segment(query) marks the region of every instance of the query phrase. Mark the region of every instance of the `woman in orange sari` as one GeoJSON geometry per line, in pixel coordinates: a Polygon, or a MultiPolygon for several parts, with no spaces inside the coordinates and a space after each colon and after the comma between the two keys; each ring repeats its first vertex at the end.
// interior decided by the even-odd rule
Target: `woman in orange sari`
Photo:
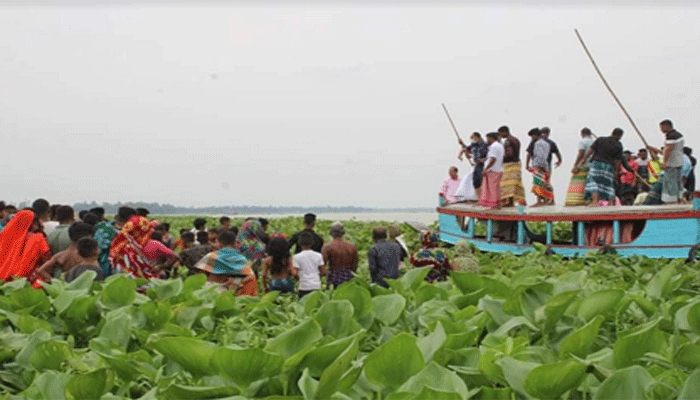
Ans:
{"type": "Polygon", "coordinates": [[[50,248],[43,234],[38,227],[33,210],[23,210],[16,213],[0,233],[0,279],[7,280],[13,277],[23,277],[28,278],[32,275],[36,268],[50,258],[50,248]]]}
{"type": "Polygon", "coordinates": [[[147,243],[151,236],[153,228],[147,219],[136,214],[124,225],[121,231],[117,234],[112,242],[110,250],[110,261],[114,269],[113,273],[126,273],[130,275],[134,278],[145,278],[149,280],[160,276],[160,270],[153,265],[143,254],[143,248],[147,243]]]}

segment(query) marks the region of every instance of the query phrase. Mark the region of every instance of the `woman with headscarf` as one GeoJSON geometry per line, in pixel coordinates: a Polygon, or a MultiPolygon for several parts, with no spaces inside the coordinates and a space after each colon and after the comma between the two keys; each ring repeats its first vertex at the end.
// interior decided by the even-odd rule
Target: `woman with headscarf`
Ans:
{"type": "Polygon", "coordinates": [[[12,277],[30,277],[34,272],[37,266],[42,264],[51,257],[50,248],[40,228],[33,211],[29,210],[23,210],[16,213],[14,217],[9,221],[0,234],[0,279],[7,280],[12,277]]]}
{"type": "Polygon", "coordinates": [[[424,280],[431,283],[435,281],[445,281],[451,270],[451,266],[446,253],[442,250],[438,248],[439,236],[437,232],[427,231],[422,235],[422,242],[423,248],[417,252],[410,256],[410,263],[416,267],[432,266],[432,270],[428,274],[424,280]]]}
{"type": "Polygon", "coordinates": [[[255,219],[251,219],[243,223],[235,242],[235,248],[250,261],[256,262],[262,260],[266,257],[265,246],[261,239],[258,236],[258,232],[262,231],[262,226],[259,220],[255,219]]]}
{"type": "Polygon", "coordinates": [[[218,239],[219,243],[222,247],[218,250],[209,253],[196,263],[194,268],[203,271],[207,276],[209,284],[220,284],[220,290],[233,290],[236,296],[243,295],[253,296],[257,295],[257,279],[247,259],[234,248],[236,238],[234,233],[229,230],[223,230],[219,235],[218,239]]]}
{"type": "Polygon", "coordinates": [[[160,271],[143,255],[143,248],[148,242],[151,236],[153,229],[148,220],[138,215],[134,215],[126,223],[113,240],[110,250],[110,262],[116,273],[122,272],[127,273],[135,278],[144,278],[149,279],[159,277],[160,271]]]}

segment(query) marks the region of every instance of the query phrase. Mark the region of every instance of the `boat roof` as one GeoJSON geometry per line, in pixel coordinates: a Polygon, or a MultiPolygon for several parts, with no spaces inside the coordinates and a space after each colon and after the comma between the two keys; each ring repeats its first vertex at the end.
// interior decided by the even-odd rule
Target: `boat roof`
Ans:
{"type": "Polygon", "coordinates": [[[573,207],[555,206],[525,207],[521,215],[518,211],[518,207],[508,207],[500,209],[493,209],[480,206],[475,203],[453,203],[436,209],[438,213],[486,219],[513,221],[592,221],[625,220],[665,219],[684,218],[700,218],[700,211],[694,211],[692,204],[678,204],[647,206],[619,206],[597,207],[577,206],[573,207]]]}

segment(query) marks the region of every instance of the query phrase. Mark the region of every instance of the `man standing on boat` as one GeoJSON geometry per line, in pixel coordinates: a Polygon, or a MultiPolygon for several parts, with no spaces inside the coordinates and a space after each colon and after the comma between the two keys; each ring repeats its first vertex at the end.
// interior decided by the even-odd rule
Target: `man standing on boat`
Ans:
{"type": "Polygon", "coordinates": [[[665,136],[665,142],[663,151],[655,147],[649,146],[650,151],[660,155],[662,154],[662,165],[664,173],[661,199],[663,203],[669,204],[676,203],[684,203],[681,171],[683,164],[683,154],[684,140],[683,135],[674,129],[671,121],[667,119],[660,122],[660,130],[665,136]]]}
{"type": "Polygon", "coordinates": [[[553,155],[556,155],[557,161],[554,166],[558,168],[561,165],[562,161],[561,153],[560,153],[558,148],[555,142],[550,139],[550,128],[545,126],[540,129],[542,138],[550,144],[550,151],[547,157],[547,161],[550,173],[553,169],[552,168],[552,163],[553,155]]]}
{"type": "Polygon", "coordinates": [[[527,149],[526,167],[533,175],[533,182],[532,191],[537,197],[537,202],[534,206],[542,206],[552,204],[554,200],[553,190],[550,181],[550,171],[547,158],[551,151],[551,145],[542,137],[541,132],[538,128],[533,128],[527,133],[531,138],[531,142],[527,149]]]}
{"type": "Polygon", "coordinates": [[[524,187],[522,183],[521,162],[519,157],[520,151],[520,141],[510,133],[508,126],[502,126],[498,129],[498,133],[503,142],[504,151],[503,164],[503,174],[501,182],[501,201],[503,207],[508,207],[515,206],[520,202],[525,200],[524,187]]]}
{"type": "Polygon", "coordinates": [[[498,209],[501,205],[501,180],[503,172],[504,146],[498,140],[498,134],[494,132],[486,134],[488,146],[487,160],[485,165],[479,204],[481,206],[498,209]]]}
{"type": "Polygon", "coordinates": [[[459,142],[462,147],[462,150],[458,157],[460,160],[463,153],[468,157],[472,156],[474,167],[472,175],[473,177],[473,186],[476,192],[478,198],[480,197],[482,182],[484,164],[488,151],[487,144],[478,132],[474,132],[471,136],[472,143],[468,146],[460,139],[459,142]]]}
{"type": "MultiPolygon", "coordinates": [[[[599,201],[606,201],[610,204],[615,204],[615,189],[616,171],[615,167],[617,162],[621,161],[622,165],[629,171],[633,170],[623,156],[623,148],[620,142],[624,132],[621,128],[615,128],[609,137],[600,137],[594,141],[590,148],[584,157],[585,160],[592,156],[589,166],[589,172],[586,182],[584,195],[586,200],[590,201],[589,206],[598,206],[599,201]]],[[[584,162],[580,162],[575,167],[581,167],[584,162]]]]}

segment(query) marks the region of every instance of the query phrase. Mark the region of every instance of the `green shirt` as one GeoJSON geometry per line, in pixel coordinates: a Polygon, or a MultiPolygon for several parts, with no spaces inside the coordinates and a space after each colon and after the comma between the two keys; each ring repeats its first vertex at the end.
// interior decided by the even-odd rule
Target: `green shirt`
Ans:
{"type": "Polygon", "coordinates": [[[70,246],[71,242],[68,232],[69,224],[63,224],[57,226],[54,231],[49,234],[47,238],[47,241],[50,246],[52,254],[55,254],[61,251],[65,250],[70,246]]]}

